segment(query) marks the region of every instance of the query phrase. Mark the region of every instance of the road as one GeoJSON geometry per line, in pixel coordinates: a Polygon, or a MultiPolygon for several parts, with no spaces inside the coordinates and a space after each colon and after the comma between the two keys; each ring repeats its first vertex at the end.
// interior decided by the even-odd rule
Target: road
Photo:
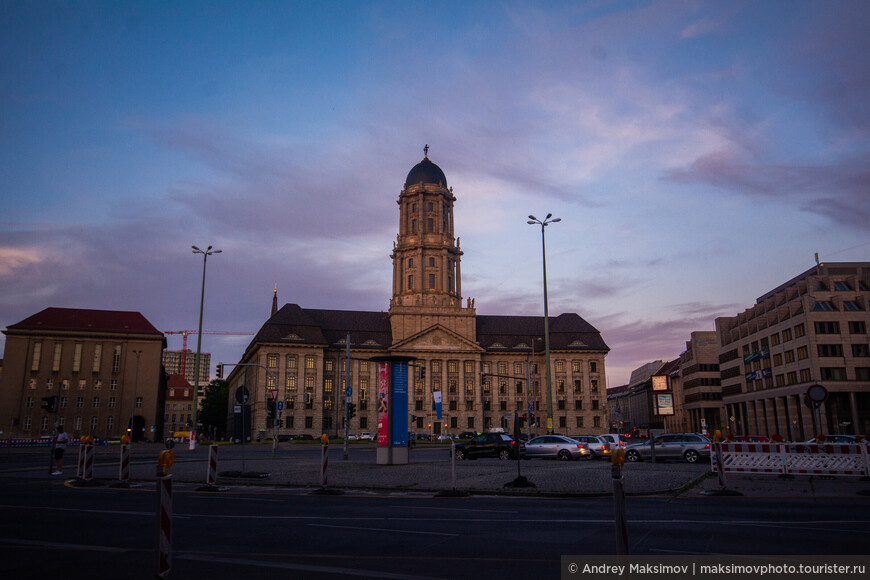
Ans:
{"type": "MultiPolygon", "coordinates": [[[[194,484],[178,484],[173,495],[173,558],[170,579],[344,578],[473,579],[490,578],[558,578],[561,555],[615,554],[613,500],[605,497],[567,498],[494,497],[438,498],[422,494],[348,493],[344,495],[310,495],[305,491],[277,487],[235,488],[227,492],[197,492],[194,484]]],[[[134,489],[71,487],[56,479],[7,476],[0,479],[0,578],[151,579],[155,572],[156,498],[153,481],[134,489]]],[[[870,530],[867,499],[701,498],[628,497],[626,507],[631,555],[705,554],[866,554],[870,530]]]]}

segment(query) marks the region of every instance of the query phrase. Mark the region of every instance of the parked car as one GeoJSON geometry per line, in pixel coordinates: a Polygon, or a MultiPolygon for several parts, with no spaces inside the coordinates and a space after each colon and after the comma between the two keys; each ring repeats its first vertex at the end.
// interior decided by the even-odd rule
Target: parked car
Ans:
{"type": "Polygon", "coordinates": [[[598,436],[606,443],[607,443],[609,447],[613,445],[618,445],[624,447],[628,444],[626,439],[623,435],[619,434],[603,434],[598,436]]]}
{"type": "Polygon", "coordinates": [[[417,440],[423,440],[427,441],[432,440],[432,436],[431,435],[426,433],[421,433],[423,434],[419,434],[416,436],[417,440]]]}
{"type": "Polygon", "coordinates": [[[585,458],[589,460],[600,458],[611,454],[609,444],[599,437],[591,435],[579,435],[575,436],[571,436],[570,438],[586,445],[589,453],[585,458]]]}
{"type": "Polygon", "coordinates": [[[298,440],[305,440],[307,441],[314,440],[314,438],[312,434],[301,434],[296,436],[297,441],[298,440]]]}
{"type": "Polygon", "coordinates": [[[358,436],[357,435],[353,433],[349,433],[348,436],[348,440],[358,440],[358,436]]]}
{"type": "Polygon", "coordinates": [[[442,434],[437,436],[437,440],[440,441],[451,441],[452,437],[448,434],[442,434]]]}
{"type": "Polygon", "coordinates": [[[524,458],[528,459],[532,457],[565,460],[578,459],[585,456],[589,458],[590,452],[585,443],[580,442],[565,436],[549,435],[534,437],[525,444],[525,449],[524,458]]]}
{"type": "Polygon", "coordinates": [[[361,440],[372,440],[373,438],[370,432],[361,432],[359,436],[360,441],[361,440]]]}
{"type": "Polygon", "coordinates": [[[733,442],[740,443],[770,443],[770,439],[765,436],[743,435],[739,436],[733,436],[733,442]]]}
{"type": "Polygon", "coordinates": [[[475,432],[469,431],[464,431],[466,432],[461,432],[459,435],[459,439],[469,439],[473,438],[476,434],[475,432]]]}
{"type": "MultiPolygon", "coordinates": [[[[711,442],[705,436],[692,433],[671,433],[660,435],[654,438],[656,460],[681,459],[691,463],[696,463],[702,459],[710,460],[711,442]]],[[[642,443],[629,445],[625,448],[626,461],[634,462],[652,458],[651,440],[642,443]]]]}
{"type": "Polygon", "coordinates": [[[459,443],[455,445],[456,460],[471,459],[476,459],[482,457],[496,457],[502,460],[515,459],[523,453],[521,446],[511,437],[503,433],[486,433],[475,436],[467,442],[459,443]]]}

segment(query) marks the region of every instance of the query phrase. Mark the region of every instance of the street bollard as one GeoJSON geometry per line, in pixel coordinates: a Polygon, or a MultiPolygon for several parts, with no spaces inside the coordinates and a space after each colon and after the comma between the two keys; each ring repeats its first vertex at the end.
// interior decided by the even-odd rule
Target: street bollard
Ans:
{"type": "Polygon", "coordinates": [[[130,447],[126,444],[121,444],[119,474],[119,482],[128,482],[130,478],[130,447]]]}
{"type": "Polygon", "coordinates": [[[326,488],[327,484],[328,451],[328,435],[323,433],[321,440],[322,440],[321,461],[321,488],[326,488]]]}
{"type": "MultiPolygon", "coordinates": [[[[156,576],[160,578],[166,578],[171,569],[172,551],[172,475],[165,475],[157,478],[157,507],[155,548],[156,556],[156,576]]],[[[160,454],[166,453],[173,453],[170,451],[164,451],[160,454]]]]}
{"type": "Polygon", "coordinates": [[[628,547],[627,526],[625,510],[625,498],[622,479],[622,471],[625,460],[625,452],[620,446],[612,452],[612,475],[615,511],[615,523],[616,551],[617,555],[628,555],[628,547]]]}
{"type": "Polygon", "coordinates": [[[218,445],[211,445],[209,448],[209,458],[206,482],[207,485],[215,485],[217,480],[217,465],[218,445]]]}

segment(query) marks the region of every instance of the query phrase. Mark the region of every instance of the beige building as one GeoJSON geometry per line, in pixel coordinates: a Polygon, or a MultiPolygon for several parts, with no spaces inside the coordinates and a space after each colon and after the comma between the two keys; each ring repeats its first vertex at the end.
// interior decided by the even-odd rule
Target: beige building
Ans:
{"type": "MultiPolygon", "coordinates": [[[[163,364],[167,373],[171,376],[174,375],[183,375],[183,378],[191,384],[195,383],[196,352],[189,350],[174,351],[166,350],[163,354],[163,364]]],[[[200,353],[200,362],[199,366],[200,370],[199,378],[200,390],[200,396],[204,396],[205,388],[209,382],[211,365],[210,353],[200,353]]]]}
{"type": "Polygon", "coordinates": [[[192,418],[193,394],[194,388],[185,378],[180,375],[169,374],[167,383],[164,410],[164,417],[165,433],[167,437],[173,437],[175,433],[185,432],[188,437],[192,418]]]}
{"type": "MultiPolygon", "coordinates": [[[[453,209],[456,199],[442,170],[426,157],[410,171],[399,196],[399,225],[391,256],[393,266],[392,295],[388,312],[305,309],[290,303],[279,309],[275,299],[272,313],[227,378],[230,383],[230,417],[238,424],[234,394],[242,384],[249,390],[253,437],[272,434],[266,401],[272,394],[283,403],[281,434],[343,434],[348,333],[350,337],[350,383],[357,416],[350,421],[351,433],[377,432],[376,364],[367,359],[387,354],[415,357],[409,379],[409,430],[418,434],[461,433],[509,426],[514,413],[527,414],[530,407],[541,425],[536,431],[546,432],[547,406],[543,317],[477,315],[474,300],[462,297],[461,249],[454,231],[453,209]],[[436,418],[435,393],[442,399],[442,419],[436,418]]],[[[609,350],[598,330],[574,313],[550,317],[551,389],[554,431],[569,434],[599,433],[605,426],[605,357],[609,350]]]]}
{"type": "Polygon", "coordinates": [[[674,426],[679,425],[681,431],[702,433],[706,430],[710,435],[719,429],[723,434],[733,429],[724,418],[719,368],[719,346],[716,331],[697,331],[691,333],[691,338],[686,343],[686,349],[680,356],[680,369],[679,396],[675,391],[675,400],[680,401],[674,419],[674,426]]]}
{"type": "Polygon", "coordinates": [[[162,426],[164,375],[161,364],[161,355],[165,345],[164,335],[138,312],[48,308],[7,328],[3,373],[0,379],[0,426],[14,438],[36,438],[53,435],[56,420],[73,438],[88,434],[98,438],[118,438],[128,432],[131,416],[135,416],[133,439],[160,439],[162,426]],[[55,397],[56,413],[43,410],[42,401],[48,397],[55,397]]]}
{"type": "Polygon", "coordinates": [[[743,435],[780,435],[788,440],[806,441],[818,432],[831,433],[866,434],[870,429],[870,340],[867,329],[870,318],[870,262],[855,263],[828,263],[812,268],[759,298],[754,306],[734,317],[717,318],[716,323],[720,349],[719,360],[723,403],[728,420],[734,417],[735,433],[743,435]],[[828,398],[821,406],[821,425],[814,423],[813,412],[804,402],[808,389],[818,383],[827,390],[828,398]]]}

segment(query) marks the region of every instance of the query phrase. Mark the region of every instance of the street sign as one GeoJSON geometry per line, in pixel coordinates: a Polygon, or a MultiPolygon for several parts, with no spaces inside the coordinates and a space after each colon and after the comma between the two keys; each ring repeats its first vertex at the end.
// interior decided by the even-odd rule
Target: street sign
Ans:
{"type": "Polygon", "coordinates": [[[351,386],[347,386],[345,390],[345,393],[346,397],[352,397],[352,388],[351,386]]]}
{"type": "Polygon", "coordinates": [[[249,392],[246,386],[242,385],[237,388],[235,392],[235,399],[238,403],[242,405],[246,404],[249,398],[249,392]]]}
{"type": "Polygon", "coordinates": [[[814,384],[808,388],[806,394],[810,401],[819,404],[824,403],[828,396],[828,390],[823,386],[819,384],[814,384]]]}
{"type": "Polygon", "coordinates": [[[283,411],[284,406],[284,402],[281,400],[280,399],[277,403],[277,410],[280,411],[278,412],[283,411]]]}

